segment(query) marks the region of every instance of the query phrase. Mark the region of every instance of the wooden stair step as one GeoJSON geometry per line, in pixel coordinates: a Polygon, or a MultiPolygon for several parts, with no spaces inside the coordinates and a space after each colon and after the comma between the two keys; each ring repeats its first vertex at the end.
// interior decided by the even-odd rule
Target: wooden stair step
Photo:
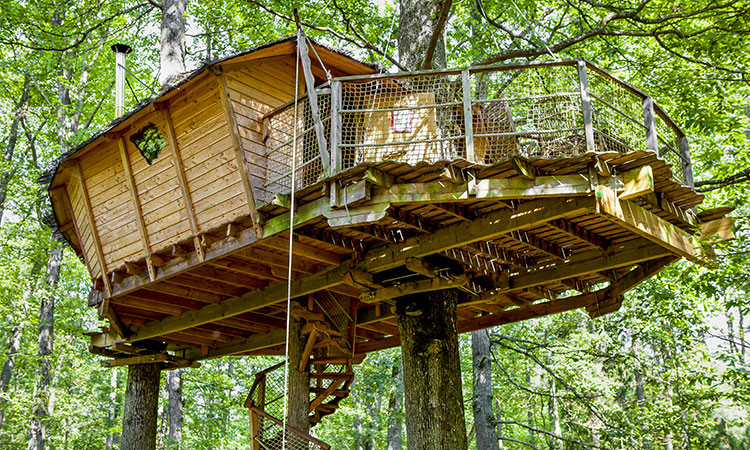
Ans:
{"type": "Polygon", "coordinates": [[[309,378],[320,379],[349,379],[353,377],[353,373],[311,373],[309,378]]]}
{"type": "MultiPolygon", "coordinates": [[[[344,389],[346,390],[335,390],[328,395],[330,396],[341,397],[345,397],[349,395],[350,394],[350,390],[348,389],[344,389]]],[[[326,389],[322,388],[311,388],[310,391],[316,394],[320,394],[324,392],[325,392],[326,389]]]]}

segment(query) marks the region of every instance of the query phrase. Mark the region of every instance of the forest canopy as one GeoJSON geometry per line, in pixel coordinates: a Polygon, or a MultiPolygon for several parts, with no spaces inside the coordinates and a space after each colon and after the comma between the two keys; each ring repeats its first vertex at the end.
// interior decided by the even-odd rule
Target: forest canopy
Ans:
{"type": "MultiPolygon", "coordinates": [[[[54,230],[46,186],[37,180],[60,155],[90,138],[114,119],[114,54],[109,47],[120,42],[130,46],[126,110],[154,96],[169,80],[161,71],[173,63],[184,71],[295,32],[298,20],[307,35],[390,71],[435,67],[442,56],[449,67],[584,57],[651,95],[688,134],[696,189],[707,194],[702,208],[733,206],[737,240],[715,245],[715,267],[701,267],[681,261],[630,293],[620,311],[594,320],[580,310],[460,336],[460,352],[469,448],[479,448],[480,430],[475,424],[476,373],[487,367],[491,376],[489,420],[501,449],[575,448],[745,449],[750,441],[750,344],[748,340],[747,253],[750,177],[750,0],[643,1],[429,0],[422,60],[408,60],[407,17],[414,1],[315,0],[289,3],[274,0],[156,1],[61,1],[53,2],[3,2],[0,7],[0,66],[5,79],[0,94],[0,243],[0,307],[4,319],[0,328],[0,448],[119,448],[126,370],[101,368],[84,333],[105,325],[86,304],[92,282],[84,265],[54,230]],[[170,61],[160,56],[164,16],[177,15],[185,37],[170,61]],[[489,354],[475,348],[485,337],[489,354]]],[[[204,362],[201,368],[162,373],[158,436],[159,448],[249,448],[246,411],[241,407],[256,372],[278,361],[272,358],[228,357],[204,362]]],[[[395,349],[372,354],[356,368],[356,381],[342,407],[313,430],[334,448],[405,449],[401,354],[395,349]]],[[[154,138],[146,150],[156,157],[164,141],[154,138]]]]}

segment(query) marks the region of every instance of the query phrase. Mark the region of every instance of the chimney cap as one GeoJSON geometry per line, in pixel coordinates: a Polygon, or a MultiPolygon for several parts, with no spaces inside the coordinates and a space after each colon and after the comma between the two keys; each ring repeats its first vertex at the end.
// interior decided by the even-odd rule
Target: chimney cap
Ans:
{"type": "Polygon", "coordinates": [[[128,54],[132,52],[132,51],[131,47],[125,44],[115,44],[111,46],[112,51],[116,52],[117,53],[123,53],[128,54]]]}

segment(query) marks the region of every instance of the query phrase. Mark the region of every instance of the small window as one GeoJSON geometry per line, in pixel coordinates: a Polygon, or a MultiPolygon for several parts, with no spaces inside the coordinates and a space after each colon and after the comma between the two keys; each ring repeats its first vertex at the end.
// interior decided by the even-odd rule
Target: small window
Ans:
{"type": "Polygon", "coordinates": [[[399,110],[392,111],[392,116],[391,131],[395,133],[412,133],[413,110],[409,109],[399,110]]]}
{"type": "Polygon", "coordinates": [[[130,141],[135,145],[147,161],[150,166],[158,156],[166,144],[164,136],[154,123],[149,123],[130,137],[130,141]]]}

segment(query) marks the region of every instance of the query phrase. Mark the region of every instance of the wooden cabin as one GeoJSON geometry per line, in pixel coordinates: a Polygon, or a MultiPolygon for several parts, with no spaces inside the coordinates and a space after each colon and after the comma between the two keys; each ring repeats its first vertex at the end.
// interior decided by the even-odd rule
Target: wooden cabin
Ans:
{"type": "MultiPolygon", "coordinates": [[[[583,307],[593,318],[619,309],[625,292],[681,257],[702,264],[710,259],[710,240],[732,237],[727,208],[696,212],[704,196],[694,191],[686,136],[649,96],[586,61],[563,61],[388,74],[313,42],[295,80],[296,40],[288,38],[206,66],[63,157],[52,175],[49,190],[60,230],[88,266],[95,287],[89,302],[110,325],[91,335],[91,351],[107,356],[106,366],[161,362],[172,367],[226,355],[276,355],[284,353],[288,273],[294,298],[303,301],[291,313],[307,320],[305,357],[314,368],[313,424],[334,410],[351,380],[351,365],[372,351],[400,345],[391,305],[400,295],[456,288],[466,293],[458,308],[460,333],[583,307]],[[288,268],[291,221],[293,257],[288,268]]],[[[273,418],[265,402],[267,372],[257,379],[248,406],[273,418]]]]}

